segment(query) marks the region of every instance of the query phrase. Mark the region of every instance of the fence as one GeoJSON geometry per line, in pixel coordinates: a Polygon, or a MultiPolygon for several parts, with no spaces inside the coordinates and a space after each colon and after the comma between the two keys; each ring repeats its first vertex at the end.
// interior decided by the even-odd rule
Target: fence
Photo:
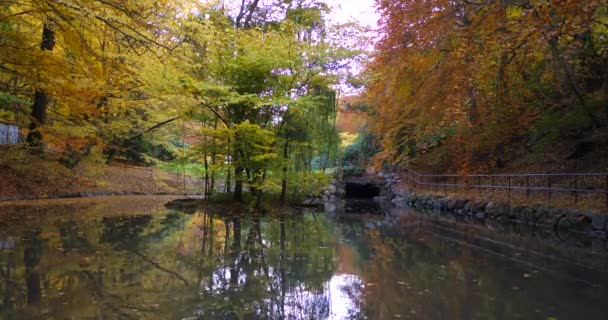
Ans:
{"type": "Polygon", "coordinates": [[[187,174],[177,171],[171,172],[150,166],[150,167],[131,165],[115,161],[105,169],[103,174],[110,180],[125,186],[129,186],[136,191],[146,192],[150,193],[165,192],[173,190],[178,193],[197,194],[204,194],[204,182],[202,176],[187,174]]]}
{"type": "Polygon", "coordinates": [[[538,201],[548,203],[554,202],[560,205],[573,205],[597,209],[608,209],[608,174],[602,173],[525,174],[469,174],[465,175],[447,174],[424,174],[408,169],[403,169],[404,179],[411,186],[418,189],[423,189],[437,193],[467,193],[476,192],[479,197],[502,198],[510,202],[514,200],[519,201],[538,201]]]}

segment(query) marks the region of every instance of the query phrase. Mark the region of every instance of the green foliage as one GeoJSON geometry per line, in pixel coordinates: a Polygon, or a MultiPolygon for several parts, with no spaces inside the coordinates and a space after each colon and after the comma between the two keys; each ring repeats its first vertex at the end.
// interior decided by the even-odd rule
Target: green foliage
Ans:
{"type": "Polygon", "coordinates": [[[594,121],[593,114],[598,114],[601,110],[601,106],[588,106],[581,108],[558,108],[544,112],[535,122],[530,129],[530,142],[534,144],[541,150],[545,150],[555,144],[560,139],[564,137],[579,137],[594,126],[594,121]]]}
{"type": "Polygon", "coordinates": [[[346,163],[348,164],[343,165],[342,169],[343,173],[344,176],[359,177],[363,176],[366,172],[366,169],[362,166],[358,164],[346,163]]]}
{"type": "Polygon", "coordinates": [[[71,169],[75,168],[84,158],[90,154],[91,145],[84,146],[77,150],[72,145],[68,144],[59,160],[59,163],[63,164],[66,168],[71,169]]]}
{"type": "Polygon", "coordinates": [[[313,169],[323,170],[337,158],[339,140],[335,128],[337,94],[332,86],[345,81],[349,67],[359,54],[354,41],[342,41],[345,35],[357,34],[357,25],[328,27],[325,21],[330,6],[318,1],[273,1],[270,7],[246,0],[236,12],[212,2],[121,1],[86,2],[70,0],[60,1],[28,1],[3,4],[5,10],[0,15],[0,117],[12,120],[15,113],[32,108],[32,117],[22,126],[36,129],[31,135],[40,137],[41,150],[60,150],[61,162],[66,168],[77,168],[88,156],[87,146],[96,145],[107,160],[122,159],[145,165],[157,164],[174,171],[186,170],[204,176],[207,182],[219,177],[228,180],[228,171],[233,170],[232,182],[247,187],[253,192],[285,190],[287,180],[305,192],[313,192],[314,183],[307,180],[313,169]],[[40,98],[38,106],[48,118],[43,121],[30,104],[35,91],[40,98]]]}
{"type": "Polygon", "coordinates": [[[370,132],[364,127],[362,127],[355,141],[351,144],[345,147],[342,158],[344,162],[364,163],[371,159],[379,150],[376,142],[376,138],[374,134],[370,132]]]}

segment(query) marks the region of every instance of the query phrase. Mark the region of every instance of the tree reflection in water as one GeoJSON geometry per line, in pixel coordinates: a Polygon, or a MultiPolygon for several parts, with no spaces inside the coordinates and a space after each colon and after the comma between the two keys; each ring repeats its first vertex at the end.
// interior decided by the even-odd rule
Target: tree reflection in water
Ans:
{"type": "Polygon", "coordinates": [[[262,216],[223,216],[204,210],[190,214],[161,209],[157,212],[113,215],[83,215],[82,220],[76,211],[41,221],[35,219],[1,232],[3,237],[20,238],[13,251],[3,250],[0,262],[3,280],[0,289],[3,295],[0,319],[72,318],[123,319],[155,318],[160,319],[327,319],[332,313],[332,307],[344,314],[344,303],[334,303],[346,281],[340,278],[339,288],[334,280],[337,267],[337,249],[328,244],[337,242],[333,224],[321,215],[310,214],[268,217],[262,216]]]}
{"type": "MultiPolygon", "coordinates": [[[[603,319],[608,307],[602,301],[608,294],[605,286],[592,287],[554,275],[540,272],[533,267],[504,259],[433,233],[416,222],[405,225],[356,220],[336,222],[319,213],[311,212],[278,216],[223,215],[224,210],[211,207],[186,214],[154,206],[138,210],[130,202],[126,211],[94,206],[77,207],[63,206],[41,216],[41,207],[28,216],[26,208],[21,210],[21,219],[0,221],[0,319],[332,319],[548,319],[603,319]]],[[[598,283],[608,283],[605,278],[598,278],[598,283]]]]}

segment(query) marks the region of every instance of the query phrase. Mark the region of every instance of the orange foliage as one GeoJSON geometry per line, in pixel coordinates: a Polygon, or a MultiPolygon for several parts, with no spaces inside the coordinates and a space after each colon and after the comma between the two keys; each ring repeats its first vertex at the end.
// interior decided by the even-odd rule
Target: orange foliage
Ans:
{"type": "Polygon", "coordinates": [[[366,68],[371,79],[366,96],[374,107],[372,128],[381,140],[383,151],[378,155],[382,160],[394,163],[408,163],[416,152],[420,153],[440,145],[448,146],[453,165],[463,171],[491,166],[503,146],[526,132],[542,112],[554,107],[585,107],[596,87],[581,85],[590,79],[600,79],[607,85],[607,73],[591,67],[598,63],[606,69],[606,60],[592,60],[593,56],[608,58],[606,38],[608,31],[602,22],[606,17],[606,4],[601,0],[583,1],[574,0],[556,1],[508,1],[476,2],[441,0],[376,0],[381,17],[382,39],[377,43],[375,57],[366,68]],[[585,41],[592,43],[595,47],[585,49],[585,41]]]}
{"type": "Polygon", "coordinates": [[[365,104],[363,97],[359,96],[347,96],[342,98],[341,98],[338,118],[337,121],[336,126],[339,132],[346,132],[351,134],[355,134],[359,132],[360,128],[366,124],[364,110],[361,109],[365,104]]]}

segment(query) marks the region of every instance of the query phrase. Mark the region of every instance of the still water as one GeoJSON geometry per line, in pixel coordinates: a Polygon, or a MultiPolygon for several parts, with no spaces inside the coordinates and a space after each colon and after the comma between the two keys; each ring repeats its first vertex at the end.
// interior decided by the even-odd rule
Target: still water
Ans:
{"type": "Polygon", "coordinates": [[[438,235],[422,224],[397,222],[376,218],[349,219],[343,222],[330,219],[322,213],[307,209],[281,216],[241,216],[229,207],[208,207],[189,214],[164,208],[163,200],[136,198],[101,199],[49,205],[0,207],[0,319],[608,319],[607,283],[599,277],[597,283],[582,282],[575,277],[540,270],[532,264],[491,254],[483,248],[438,235]]]}

